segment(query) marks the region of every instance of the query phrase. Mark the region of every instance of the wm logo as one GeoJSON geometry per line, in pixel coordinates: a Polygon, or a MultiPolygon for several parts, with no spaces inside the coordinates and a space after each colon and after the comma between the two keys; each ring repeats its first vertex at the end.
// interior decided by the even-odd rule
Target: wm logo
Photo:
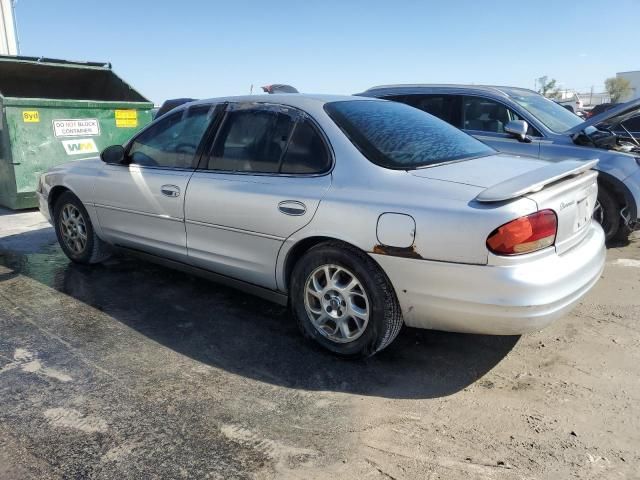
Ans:
{"type": "Polygon", "coordinates": [[[86,142],[82,143],[73,143],[68,146],[70,151],[72,152],[76,152],[91,151],[95,148],[93,143],[91,142],[86,142]]]}
{"type": "Polygon", "coordinates": [[[61,142],[68,156],[69,155],[76,155],[88,153],[98,153],[97,147],[93,139],[81,139],[77,140],[66,140],[61,142]]]}

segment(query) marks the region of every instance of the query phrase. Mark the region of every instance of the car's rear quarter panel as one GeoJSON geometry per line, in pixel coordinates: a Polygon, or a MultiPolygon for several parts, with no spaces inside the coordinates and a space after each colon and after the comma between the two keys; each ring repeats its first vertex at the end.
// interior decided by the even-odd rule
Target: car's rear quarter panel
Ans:
{"type": "Polygon", "coordinates": [[[600,226],[593,222],[579,247],[558,256],[553,247],[527,256],[526,262],[497,266],[464,265],[447,262],[419,261],[394,257],[374,256],[392,282],[402,309],[405,324],[414,327],[460,332],[505,335],[520,334],[541,329],[554,320],[566,315],[600,277],[605,262],[604,234],[600,226]]]}

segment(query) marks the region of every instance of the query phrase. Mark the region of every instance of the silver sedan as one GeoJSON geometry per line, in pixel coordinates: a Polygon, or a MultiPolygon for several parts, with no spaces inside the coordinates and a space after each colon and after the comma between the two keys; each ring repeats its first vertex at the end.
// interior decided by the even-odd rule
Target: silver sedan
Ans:
{"type": "Polygon", "coordinates": [[[568,312],[600,277],[605,257],[603,230],[591,218],[597,195],[597,173],[591,169],[597,161],[566,161],[552,164],[529,158],[502,154],[433,116],[403,104],[367,98],[284,94],[213,99],[185,104],[160,117],[124,146],[107,147],[99,158],[83,160],[56,167],[42,176],[39,187],[40,211],[53,222],[62,248],[72,261],[89,264],[102,261],[117,249],[217,280],[289,306],[303,333],[334,353],[345,356],[368,356],[389,345],[403,326],[488,334],[517,334],[537,330],[568,312]]]}

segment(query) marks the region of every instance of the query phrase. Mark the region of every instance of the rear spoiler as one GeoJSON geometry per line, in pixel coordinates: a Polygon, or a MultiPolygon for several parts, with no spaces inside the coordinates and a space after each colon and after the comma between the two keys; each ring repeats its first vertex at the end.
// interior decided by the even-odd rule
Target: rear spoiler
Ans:
{"type": "Polygon", "coordinates": [[[566,160],[561,162],[553,163],[543,167],[512,178],[497,184],[482,191],[475,199],[480,202],[497,202],[504,201],[520,197],[530,193],[537,192],[541,190],[547,185],[555,182],[563,178],[580,174],[596,166],[599,160],[595,159],[590,161],[578,160],[566,160]]]}

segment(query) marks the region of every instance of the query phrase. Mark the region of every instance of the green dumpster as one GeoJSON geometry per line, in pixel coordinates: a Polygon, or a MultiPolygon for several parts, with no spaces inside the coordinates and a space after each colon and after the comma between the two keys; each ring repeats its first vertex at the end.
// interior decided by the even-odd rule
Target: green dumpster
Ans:
{"type": "Polygon", "coordinates": [[[0,205],[14,209],[37,207],[36,189],[39,175],[53,166],[68,161],[94,157],[107,146],[126,142],[134,133],[151,121],[153,104],[116,75],[109,64],[90,62],[74,62],[44,58],[0,56],[0,205]]]}

